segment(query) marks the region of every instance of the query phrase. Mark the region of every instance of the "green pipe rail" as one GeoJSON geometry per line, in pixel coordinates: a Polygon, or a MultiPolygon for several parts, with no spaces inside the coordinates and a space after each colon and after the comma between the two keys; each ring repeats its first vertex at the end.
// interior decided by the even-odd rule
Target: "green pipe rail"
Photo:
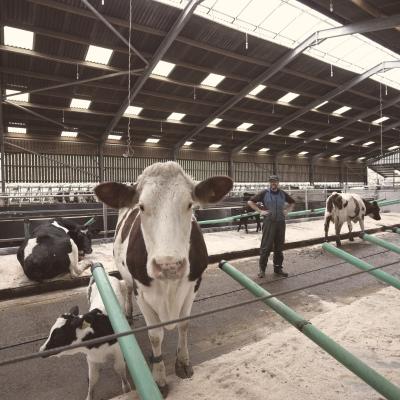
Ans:
{"type": "Polygon", "coordinates": [[[374,268],[374,266],[336,247],[329,243],[324,243],[322,246],[323,249],[336,256],[346,261],[356,267],[362,270],[367,271],[378,279],[400,290],[400,280],[389,274],[381,270],[376,270],[368,271],[372,268],[374,268]]]}
{"type": "Polygon", "coordinates": [[[400,234],[400,228],[395,228],[394,227],[393,232],[396,233],[400,234]]]}
{"type": "MultiPolygon", "coordinates": [[[[232,216],[219,219],[198,221],[198,225],[222,224],[227,222],[231,222],[243,218],[252,217],[260,214],[257,211],[248,213],[232,216]]],[[[306,217],[322,215],[325,213],[325,208],[318,208],[316,209],[312,209],[296,211],[288,213],[288,217],[292,218],[293,217],[306,217]]],[[[377,202],[380,207],[392,205],[400,203],[400,199],[398,200],[382,200],[377,202]]]]}
{"type": "Polygon", "coordinates": [[[367,241],[369,242],[385,248],[398,254],[400,254],[400,247],[393,244],[384,240],[368,234],[364,233],[361,237],[362,239],[367,241]]]}
{"type": "MultiPolygon", "coordinates": [[[[262,301],[295,327],[302,333],[323,349],[338,361],[386,398],[390,400],[400,400],[400,388],[396,386],[356,357],[325,334],[281,301],[275,298],[262,299],[262,301]]],[[[269,296],[271,294],[227,262],[222,260],[219,265],[221,269],[229,275],[257,297],[269,296]]]]}
{"type": "MultiPolygon", "coordinates": [[[[161,394],[143,355],[134,335],[134,334],[117,338],[137,391],[141,399],[146,400],[162,400],[163,398],[161,394]]],[[[128,323],[112,288],[107,275],[101,263],[95,263],[92,267],[92,273],[109,317],[112,326],[115,333],[120,333],[130,331],[131,329],[128,323]]]]}

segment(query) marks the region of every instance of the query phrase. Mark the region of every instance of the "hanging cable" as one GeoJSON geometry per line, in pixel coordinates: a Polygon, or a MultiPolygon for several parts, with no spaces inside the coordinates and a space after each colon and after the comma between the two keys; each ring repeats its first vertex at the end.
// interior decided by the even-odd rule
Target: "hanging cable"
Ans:
{"type": "Polygon", "coordinates": [[[248,34],[246,31],[245,36],[245,49],[248,50],[248,34]]]}
{"type": "Polygon", "coordinates": [[[79,66],[80,65],[76,64],[76,80],[79,80],[79,66]]]}
{"type": "Polygon", "coordinates": [[[379,86],[380,88],[380,139],[381,153],[381,157],[383,154],[383,131],[382,116],[383,112],[382,97],[382,84],[381,82],[379,86]]]}

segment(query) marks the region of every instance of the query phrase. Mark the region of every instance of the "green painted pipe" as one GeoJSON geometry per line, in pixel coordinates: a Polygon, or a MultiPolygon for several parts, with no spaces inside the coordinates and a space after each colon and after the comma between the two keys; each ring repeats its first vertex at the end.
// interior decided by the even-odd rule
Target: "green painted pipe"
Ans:
{"type": "MultiPolygon", "coordinates": [[[[338,361],[386,398],[390,400],[400,400],[400,388],[396,386],[345,349],[285,304],[276,298],[270,298],[262,301],[266,304],[306,336],[323,349],[338,361]]],[[[225,261],[221,261],[219,266],[225,272],[247,289],[257,297],[263,297],[271,294],[252,280],[225,261]]]]}
{"type": "Polygon", "coordinates": [[[360,237],[365,240],[369,242],[385,248],[398,254],[400,254],[400,247],[395,245],[391,243],[371,235],[365,233],[360,237]]]}
{"type": "MultiPolygon", "coordinates": [[[[374,267],[373,265],[369,264],[338,248],[329,243],[324,243],[322,246],[323,249],[336,256],[344,260],[362,270],[367,271],[374,267]]],[[[375,270],[368,272],[374,276],[378,279],[389,284],[394,287],[400,290],[400,281],[391,275],[381,270],[375,270]]]]}
{"type": "Polygon", "coordinates": [[[395,228],[394,227],[393,232],[400,234],[400,228],[395,228]]]}
{"type": "MultiPolygon", "coordinates": [[[[141,399],[146,400],[162,400],[163,398],[153,377],[134,335],[133,334],[117,338],[137,391],[141,399]]],[[[112,326],[115,333],[125,332],[131,330],[108,279],[108,277],[101,263],[95,263],[92,267],[92,273],[103,302],[108,314],[112,326]]]]}

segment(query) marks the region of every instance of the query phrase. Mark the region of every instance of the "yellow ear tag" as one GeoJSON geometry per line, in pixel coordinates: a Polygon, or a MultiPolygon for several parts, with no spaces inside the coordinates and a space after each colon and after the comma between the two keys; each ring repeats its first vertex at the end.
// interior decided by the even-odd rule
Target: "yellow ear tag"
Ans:
{"type": "Polygon", "coordinates": [[[91,327],[90,323],[85,320],[83,320],[82,327],[82,329],[90,328],[91,327]]]}

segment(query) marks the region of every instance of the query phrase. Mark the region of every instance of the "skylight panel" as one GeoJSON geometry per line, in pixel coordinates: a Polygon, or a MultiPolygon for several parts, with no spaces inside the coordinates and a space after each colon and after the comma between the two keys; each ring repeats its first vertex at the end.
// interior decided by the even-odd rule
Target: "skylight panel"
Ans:
{"type": "Polygon", "coordinates": [[[78,136],[78,132],[76,131],[62,131],[61,134],[62,137],[67,137],[76,138],[78,136]]]}
{"type": "Polygon", "coordinates": [[[248,147],[249,146],[245,146],[240,150],[242,151],[246,150],[248,147]]]}
{"type": "Polygon", "coordinates": [[[176,121],[180,121],[184,118],[186,114],[183,113],[173,112],[168,116],[168,118],[166,119],[176,121]]]}
{"type": "Polygon", "coordinates": [[[282,129],[281,127],[278,127],[273,130],[274,131],[269,132],[269,135],[273,135],[278,131],[282,129]]]}
{"type": "Polygon", "coordinates": [[[108,137],[109,140],[121,140],[122,136],[120,135],[113,134],[109,134],[108,137]]]}
{"type": "Polygon", "coordinates": [[[225,76],[217,74],[211,73],[201,82],[201,85],[216,87],[224,78],[225,80],[225,76]]]}
{"type": "Polygon", "coordinates": [[[247,5],[239,15],[238,19],[257,26],[272,12],[280,5],[281,1],[279,0],[267,0],[269,1],[261,0],[253,0],[247,5]]]}
{"type": "Polygon", "coordinates": [[[209,147],[209,148],[214,149],[220,148],[221,146],[221,144],[211,144],[209,147]]]}
{"type": "Polygon", "coordinates": [[[88,49],[88,51],[85,58],[85,61],[107,65],[109,63],[113,50],[97,46],[91,45],[90,45],[88,49]]]}
{"type": "Polygon", "coordinates": [[[225,14],[233,17],[237,17],[239,13],[243,10],[244,7],[243,2],[239,1],[225,0],[218,0],[215,4],[213,8],[215,10],[225,14]]]}
{"type": "Polygon", "coordinates": [[[87,109],[89,108],[91,101],[89,100],[80,99],[76,98],[72,98],[70,105],[70,108],[87,109]]]}
{"type": "Polygon", "coordinates": [[[194,143],[192,141],[186,141],[183,146],[190,146],[194,143]]]}
{"type": "Polygon", "coordinates": [[[275,33],[279,33],[297,18],[301,12],[298,8],[292,6],[286,3],[281,3],[281,5],[262,22],[260,26],[267,30],[275,33]]]}
{"type": "Polygon", "coordinates": [[[362,144],[363,147],[367,147],[376,142],[373,141],[369,141],[362,144]]]}
{"type": "Polygon", "coordinates": [[[308,151],[302,151],[297,154],[299,155],[305,155],[309,153],[308,151]]]}
{"type": "Polygon", "coordinates": [[[34,50],[33,49],[34,32],[26,30],[15,28],[8,26],[4,26],[4,45],[34,50]]]}
{"type": "Polygon", "coordinates": [[[335,137],[330,140],[330,142],[335,143],[336,143],[342,139],[345,138],[341,136],[337,136],[335,137]]]}
{"type": "Polygon", "coordinates": [[[269,148],[261,148],[257,151],[260,152],[266,152],[270,150],[269,148]]]}
{"type": "Polygon", "coordinates": [[[360,161],[365,159],[367,157],[363,156],[356,159],[359,160],[360,160],[360,161]]]}
{"type": "Polygon", "coordinates": [[[277,100],[280,102],[289,103],[293,100],[297,98],[300,95],[298,94],[293,92],[289,92],[277,100]]]}
{"type": "Polygon", "coordinates": [[[155,144],[159,142],[161,140],[158,138],[149,138],[144,142],[148,143],[152,143],[155,144]]]}
{"type": "Polygon", "coordinates": [[[211,124],[211,126],[215,126],[219,124],[222,120],[221,118],[215,118],[214,120],[209,123],[209,127],[211,124]]]}
{"type": "Polygon", "coordinates": [[[339,154],[335,154],[330,157],[331,158],[337,158],[341,156],[339,154]]]}
{"type": "Polygon", "coordinates": [[[318,25],[319,21],[318,18],[315,17],[306,12],[304,12],[296,18],[285,28],[279,33],[284,36],[289,37],[297,41],[297,42],[303,40],[309,36],[310,30],[315,31],[314,27],[318,25]]]}
{"type": "Polygon", "coordinates": [[[296,130],[288,135],[291,137],[297,137],[305,132],[304,130],[296,130]]]}
{"type": "Polygon", "coordinates": [[[160,60],[155,67],[152,72],[152,74],[168,77],[176,65],[172,63],[161,60],[160,60]]]}
{"type": "Polygon", "coordinates": [[[332,112],[332,114],[340,115],[350,110],[351,108],[352,107],[344,106],[332,112]]]}
{"type": "MultiPolygon", "coordinates": [[[[14,96],[8,98],[9,101],[25,102],[29,102],[29,93],[27,93],[23,94],[14,96]]],[[[17,93],[20,93],[20,91],[11,89],[6,89],[6,96],[9,95],[17,93]]]]}
{"type": "Polygon", "coordinates": [[[261,84],[259,85],[251,91],[250,90],[249,95],[255,96],[265,89],[266,87],[266,85],[263,85],[261,84]]]}
{"type": "Polygon", "coordinates": [[[400,146],[398,145],[394,145],[396,146],[392,146],[387,149],[391,151],[393,150],[397,150],[396,149],[400,148],[400,146]]]}
{"type": "Polygon", "coordinates": [[[132,105],[127,107],[124,113],[124,116],[136,115],[137,117],[140,114],[143,109],[142,107],[132,106],[132,105]]]}
{"type": "Polygon", "coordinates": [[[253,123],[243,122],[245,123],[243,123],[236,128],[236,129],[241,130],[246,130],[250,127],[254,125],[253,123]]]}
{"type": "Polygon", "coordinates": [[[26,134],[27,132],[27,131],[26,127],[22,126],[8,126],[8,133],[19,133],[26,134]]]}
{"type": "Polygon", "coordinates": [[[315,110],[316,110],[325,105],[329,102],[328,101],[324,101],[320,103],[320,104],[313,108],[315,110]]]}
{"type": "Polygon", "coordinates": [[[372,124],[374,124],[378,125],[382,123],[383,122],[387,121],[390,118],[388,117],[384,116],[386,117],[382,117],[377,119],[373,121],[372,120],[372,124]]]}

